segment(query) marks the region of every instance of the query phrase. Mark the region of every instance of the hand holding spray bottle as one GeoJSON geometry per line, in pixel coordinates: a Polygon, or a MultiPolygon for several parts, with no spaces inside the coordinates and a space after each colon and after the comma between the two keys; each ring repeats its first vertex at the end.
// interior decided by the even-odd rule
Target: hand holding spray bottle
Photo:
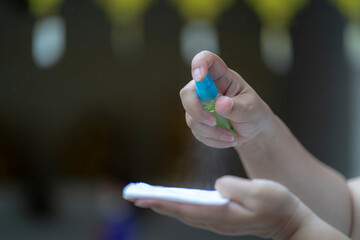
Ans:
{"type": "Polygon", "coordinates": [[[200,100],[201,103],[205,110],[209,111],[209,112],[215,116],[217,125],[216,126],[228,129],[229,130],[234,134],[234,138],[236,136],[236,132],[233,127],[229,119],[225,118],[217,113],[215,109],[215,104],[217,100],[221,95],[221,94],[216,87],[214,81],[209,77],[211,76],[207,75],[206,76],[203,80],[199,81],[195,81],[196,85],[196,91],[200,100]]]}

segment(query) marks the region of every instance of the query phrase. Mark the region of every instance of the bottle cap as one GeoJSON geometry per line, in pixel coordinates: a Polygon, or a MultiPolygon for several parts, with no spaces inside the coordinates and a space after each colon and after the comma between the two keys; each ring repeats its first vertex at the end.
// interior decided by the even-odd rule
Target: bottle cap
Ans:
{"type": "Polygon", "coordinates": [[[206,75],[206,77],[202,80],[198,82],[199,81],[195,81],[196,85],[196,89],[198,96],[200,100],[208,100],[216,98],[219,93],[216,87],[214,81],[208,76],[210,75],[206,75]]]}

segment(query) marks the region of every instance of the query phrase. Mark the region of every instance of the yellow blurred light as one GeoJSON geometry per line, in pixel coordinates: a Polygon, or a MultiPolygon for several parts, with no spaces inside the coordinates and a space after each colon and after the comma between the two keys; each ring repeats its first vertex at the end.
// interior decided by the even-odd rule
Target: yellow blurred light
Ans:
{"type": "Polygon", "coordinates": [[[308,0],[247,0],[247,3],[252,6],[254,10],[259,17],[263,25],[274,25],[279,27],[288,28],[293,20],[295,14],[303,8],[307,4],[308,0]]]}
{"type": "Polygon", "coordinates": [[[329,0],[332,2],[337,6],[341,13],[347,17],[349,21],[354,21],[352,22],[360,21],[360,0],[329,0]]]}
{"type": "Polygon", "coordinates": [[[59,7],[63,0],[28,0],[30,12],[35,16],[41,18],[39,17],[43,17],[47,15],[51,15],[57,13],[59,7]]]}
{"type": "Polygon", "coordinates": [[[154,0],[95,0],[105,11],[108,15],[110,19],[113,23],[117,23],[126,25],[142,17],[148,7],[154,0]]]}
{"type": "Polygon", "coordinates": [[[214,21],[222,14],[224,10],[228,9],[235,1],[233,0],[169,0],[177,6],[180,13],[183,17],[189,21],[196,19],[204,19],[214,21]]]}

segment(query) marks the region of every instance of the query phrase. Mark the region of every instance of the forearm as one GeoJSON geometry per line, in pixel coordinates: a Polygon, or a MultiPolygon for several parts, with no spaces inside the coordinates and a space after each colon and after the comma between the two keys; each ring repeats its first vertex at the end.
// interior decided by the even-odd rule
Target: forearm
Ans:
{"type": "Polygon", "coordinates": [[[317,216],[307,207],[302,203],[299,204],[298,210],[290,220],[284,227],[281,232],[274,236],[274,240],[305,240],[303,239],[312,240],[322,239],[331,240],[351,240],[349,238],[339,231],[321,219],[317,216]]]}
{"type": "Polygon", "coordinates": [[[311,240],[323,239],[330,240],[350,240],[350,238],[349,238],[341,232],[336,229],[325,222],[321,219],[317,217],[314,217],[314,218],[310,220],[301,227],[294,235],[289,238],[289,240],[302,240],[306,239],[311,240]]]}
{"type": "Polygon", "coordinates": [[[307,151],[296,139],[281,120],[274,116],[269,120],[270,124],[270,131],[265,131],[255,138],[243,145],[237,147],[236,150],[240,155],[248,175],[252,178],[264,178],[273,180],[282,183],[287,187],[295,194],[319,216],[346,234],[349,234],[351,219],[351,205],[347,185],[345,180],[341,175],[320,162],[307,151]]]}

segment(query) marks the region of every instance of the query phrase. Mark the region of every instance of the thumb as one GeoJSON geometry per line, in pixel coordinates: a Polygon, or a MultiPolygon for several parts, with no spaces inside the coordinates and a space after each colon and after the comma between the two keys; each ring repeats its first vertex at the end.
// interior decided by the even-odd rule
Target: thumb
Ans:
{"type": "Polygon", "coordinates": [[[234,97],[222,96],[217,99],[215,106],[216,112],[225,117],[235,122],[246,122],[250,119],[257,107],[258,102],[256,98],[255,94],[245,90],[244,92],[234,97]]]}
{"type": "Polygon", "coordinates": [[[208,51],[202,51],[195,56],[192,61],[192,76],[195,81],[202,81],[208,73],[214,81],[216,86],[221,93],[228,96],[233,97],[242,92],[246,85],[246,83],[241,77],[241,76],[234,71],[228,68],[224,61],[220,57],[213,53],[208,51]]]}
{"type": "Polygon", "coordinates": [[[224,176],[216,180],[215,187],[215,189],[220,192],[221,195],[232,200],[232,201],[237,202],[243,205],[244,205],[247,200],[251,198],[253,190],[253,185],[251,180],[246,179],[233,176],[224,176]]]}

